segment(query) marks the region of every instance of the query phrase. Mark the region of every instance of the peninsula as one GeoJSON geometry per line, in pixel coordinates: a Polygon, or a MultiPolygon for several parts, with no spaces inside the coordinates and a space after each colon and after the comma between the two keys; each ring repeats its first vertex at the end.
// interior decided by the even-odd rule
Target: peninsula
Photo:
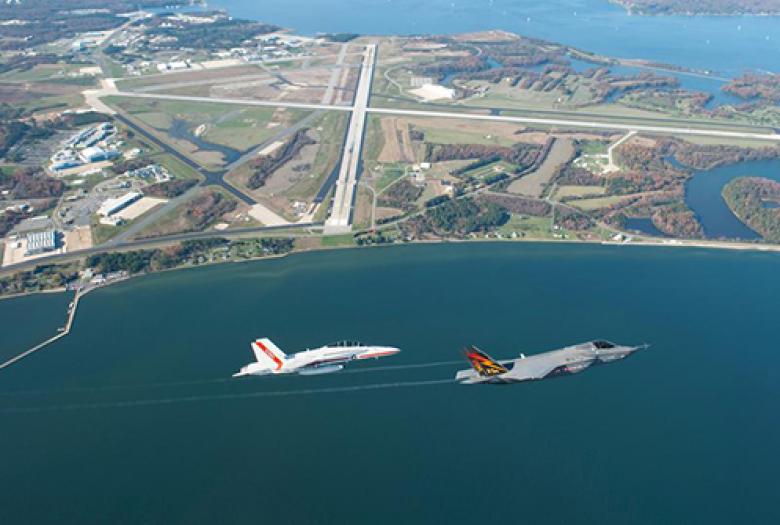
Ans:
{"type": "Polygon", "coordinates": [[[780,15],[780,1],[776,0],[609,0],[622,6],[631,14],[646,15],[780,15]]]}
{"type": "MultiPolygon", "coordinates": [[[[721,166],[780,161],[780,118],[775,77],[766,74],[719,80],[717,91],[691,88],[690,79],[711,78],[710,73],[639,60],[616,59],[561,44],[496,30],[452,35],[396,36],[324,35],[316,37],[296,35],[274,24],[235,18],[223,11],[130,12],[122,1],[109,1],[106,8],[63,10],[65,23],[56,35],[41,33],[28,43],[35,53],[19,54],[20,26],[37,27],[51,12],[37,3],[0,9],[7,22],[0,31],[3,79],[0,91],[0,234],[3,238],[0,294],[13,294],[64,287],[76,288],[118,272],[132,274],[322,248],[446,240],[567,241],[775,249],[780,210],[762,210],[760,225],[740,212],[733,216],[752,232],[747,238],[720,232],[701,215],[688,187],[704,171],[721,166]],[[723,93],[745,102],[722,102],[723,93]]],[[[751,192],[729,191],[731,210],[748,207],[751,192]]],[[[709,189],[706,197],[722,201],[723,186],[709,189]]]]}

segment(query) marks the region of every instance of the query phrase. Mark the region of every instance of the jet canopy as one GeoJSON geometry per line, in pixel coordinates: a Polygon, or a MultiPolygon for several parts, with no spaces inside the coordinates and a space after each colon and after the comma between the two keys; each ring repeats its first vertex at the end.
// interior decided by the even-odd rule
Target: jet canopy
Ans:
{"type": "Polygon", "coordinates": [[[342,340],[344,341],[339,341],[328,344],[327,347],[343,348],[354,347],[358,347],[365,346],[364,344],[358,341],[352,341],[342,340]]]}
{"type": "Polygon", "coordinates": [[[617,346],[616,345],[608,341],[604,340],[597,340],[592,342],[595,348],[600,349],[609,349],[614,348],[617,346]]]}

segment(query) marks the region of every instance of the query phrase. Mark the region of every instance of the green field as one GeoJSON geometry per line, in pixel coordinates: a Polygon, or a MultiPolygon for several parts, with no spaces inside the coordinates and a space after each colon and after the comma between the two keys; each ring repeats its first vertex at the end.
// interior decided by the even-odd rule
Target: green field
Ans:
{"type": "Polygon", "coordinates": [[[514,172],[517,166],[504,161],[497,161],[463,173],[459,177],[472,177],[480,179],[484,179],[484,178],[498,175],[502,173],[510,174],[514,172]]]}
{"type": "Polygon", "coordinates": [[[355,245],[354,238],[352,234],[343,234],[345,235],[326,236],[322,236],[321,243],[323,247],[338,247],[351,246],[355,245]]]}
{"type": "Polygon", "coordinates": [[[415,127],[425,132],[425,142],[445,144],[482,144],[486,145],[511,146],[515,143],[512,140],[501,136],[467,132],[456,130],[433,127],[425,127],[424,122],[415,121],[415,127]]]}
{"type": "Polygon", "coordinates": [[[564,186],[559,186],[556,191],[553,197],[557,200],[560,200],[569,197],[580,197],[602,195],[606,192],[606,188],[599,186],[588,186],[566,185],[564,186]]]}
{"type": "Polygon", "coordinates": [[[363,143],[363,158],[364,162],[375,162],[379,156],[384,145],[384,137],[381,126],[381,116],[369,114],[366,123],[366,134],[363,143]]]}
{"type": "Polygon", "coordinates": [[[65,79],[74,77],[68,77],[69,74],[78,72],[80,68],[92,66],[95,64],[79,63],[70,64],[66,63],[58,64],[40,64],[26,70],[13,70],[0,74],[0,80],[10,82],[27,82],[50,81],[65,79]]]}
{"type": "Polygon", "coordinates": [[[608,150],[609,143],[605,141],[593,140],[589,140],[585,141],[581,141],[579,144],[579,148],[582,155],[597,155],[606,154],[608,150]]]}
{"type": "Polygon", "coordinates": [[[167,153],[159,153],[151,156],[155,161],[165,167],[172,176],[177,179],[193,179],[199,181],[203,179],[202,175],[191,167],[172,155],[167,153]]]}
{"type": "Polygon", "coordinates": [[[615,196],[607,196],[603,197],[570,201],[568,204],[586,211],[590,211],[605,208],[618,203],[625,199],[625,196],[617,195],[615,196]]]}
{"type": "Polygon", "coordinates": [[[310,113],[304,110],[267,107],[232,105],[218,103],[187,101],[138,99],[130,97],[113,96],[105,98],[106,102],[137,118],[147,125],[164,132],[168,130],[176,118],[188,122],[193,133],[203,124],[201,137],[206,141],[244,151],[264,142],[286,127],[292,125],[310,113]]]}
{"type": "Polygon", "coordinates": [[[551,218],[547,217],[533,217],[523,216],[516,214],[511,214],[509,221],[498,229],[497,232],[504,236],[511,236],[513,232],[522,237],[540,239],[547,239],[553,237],[553,232],[551,229],[551,218]]]}
{"type": "Polygon", "coordinates": [[[299,180],[284,192],[284,196],[292,200],[311,200],[335,167],[339,160],[346,131],[348,116],[342,112],[334,111],[328,111],[308,126],[317,132],[319,145],[314,159],[307,171],[307,176],[299,180]]]}

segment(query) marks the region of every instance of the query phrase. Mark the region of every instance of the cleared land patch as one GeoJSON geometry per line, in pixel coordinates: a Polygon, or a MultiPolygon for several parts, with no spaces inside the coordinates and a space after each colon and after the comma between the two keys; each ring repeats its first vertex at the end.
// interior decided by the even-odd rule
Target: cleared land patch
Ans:
{"type": "Polygon", "coordinates": [[[540,166],[533,172],[520,178],[509,186],[508,191],[512,193],[527,195],[535,197],[541,196],[548,183],[562,164],[569,162],[576,152],[571,141],[567,139],[556,139],[547,156],[540,166]]]}

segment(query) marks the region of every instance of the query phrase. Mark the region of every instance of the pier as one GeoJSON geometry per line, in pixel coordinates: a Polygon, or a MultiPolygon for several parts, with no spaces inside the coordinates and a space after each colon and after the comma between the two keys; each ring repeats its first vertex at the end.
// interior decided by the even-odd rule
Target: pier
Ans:
{"type": "Polygon", "coordinates": [[[76,291],[72,302],[69,307],[67,319],[65,325],[60,329],[59,333],[16,356],[0,364],[0,370],[4,369],[12,365],[43,348],[68,335],[73,325],[79,301],[84,295],[94,288],[84,288],[76,291]]]}

